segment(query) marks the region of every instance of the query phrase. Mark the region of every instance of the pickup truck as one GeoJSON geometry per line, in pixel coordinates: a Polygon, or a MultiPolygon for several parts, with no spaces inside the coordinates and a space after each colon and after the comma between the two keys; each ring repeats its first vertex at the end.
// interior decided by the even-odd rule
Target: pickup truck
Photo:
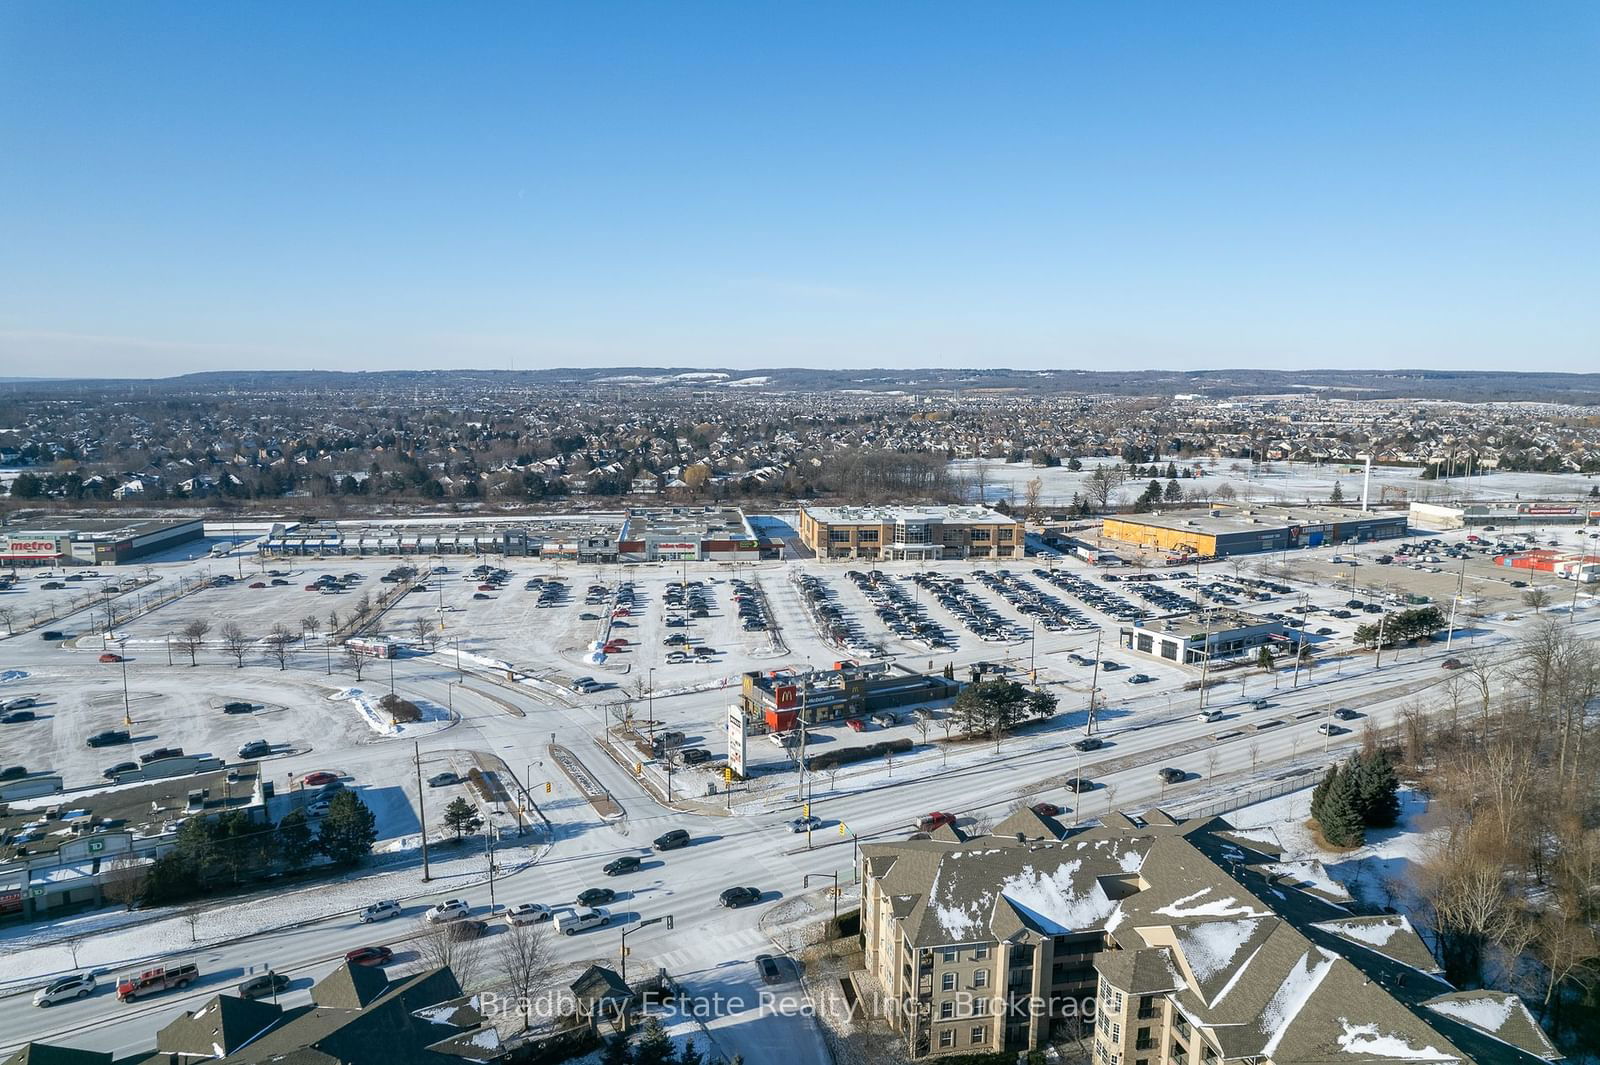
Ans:
{"type": "Polygon", "coordinates": [[[176,988],[184,988],[199,978],[198,966],[192,962],[178,965],[161,966],[122,976],[117,981],[116,996],[120,1001],[129,1002],[139,997],[176,988]]]}

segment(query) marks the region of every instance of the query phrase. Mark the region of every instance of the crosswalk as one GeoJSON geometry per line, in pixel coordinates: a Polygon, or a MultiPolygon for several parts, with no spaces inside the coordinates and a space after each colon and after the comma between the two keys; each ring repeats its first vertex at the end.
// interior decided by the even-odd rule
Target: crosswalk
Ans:
{"type": "MultiPolygon", "coordinates": [[[[676,978],[690,978],[698,971],[724,964],[730,959],[743,959],[773,949],[771,939],[757,927],[719,931],[709,930],[695,942],[662,952],[647,952],[641,947],[630,947],[629,964],[643,970],[656,967],[664,968],[676,978]]],[[[666,941],[681,945],[684,936],[666,941]]]]}

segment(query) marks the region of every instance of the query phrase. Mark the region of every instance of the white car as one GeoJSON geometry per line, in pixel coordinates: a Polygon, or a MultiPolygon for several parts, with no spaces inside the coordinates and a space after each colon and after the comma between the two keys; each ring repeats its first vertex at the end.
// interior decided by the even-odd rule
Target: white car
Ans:
{"type": "Polygon", "coordinates": [[[570,912],[557,915],[554,921],[555,930],[564,935],[572,935],[580,931],[607,925],[610,919],[609,910],[602,908],[580,907],[573,908],[570,912]]]}
{"type": "Polygon", "coordinates": [[[506,922],[511,925],[523,925],[534,924],[550,920],[555,916],[552,910],[546,905],[534,903],[523,903],[507,909],[504,916],[506,922]]]}
{"type": "Polygon", "coordinates": [[[1223,717],[1222,711],[1216,710],[1205,710],[1200,712],[1196,716],[1196,720],[1200,722],[1209,723],[1220,721],[1223,717]]]}
{"type": "Polygon", "coordinates": [[[793,833],[798,833],[810,831],[820,828],[823,822],[819,817],[812,815],[791,820],[787,823],[789,830],[793,833]]]}
{"type": "Polygon", "coordinates": [[[8,711],[36,707],[38,703],[36,698],[31,696],[19,696],[0,702],[0,711],[8,711]]]}
{"type": "Polygon", "coordinates": [[[430,923],[441,923],[460,919],[468,915],[471,905],[462,899],[449,899],[438,903],[428,909],[424,915],[424,920],[430,923]]]}
{"type": "Polygon", "coordinates": [[[383,900],[367,906],[363,911],[360,919],[362,923],[371,923],[399,916],[401,912],[401,905],[395,900],[383,900]]]}
{"type": "Polygon", "coordinates": [[[773,744],[783,748],[787,748],[800,745],[800,738],[797,733],[790,731],[771,732],[769,739],[773,744]]]}
{"type": "Polygon", "coordinates": [[[325,816],[331,808],[331,800],[323,799],[312,803],[305,808],[305,813],[308,818],[316,818],[325,816]]]}
{"type": "Polygon", "coordinates": [[[36,992],[32,999],[33,1006],[44,1007],[85,997],[92,993],[96,987],[95,979],[92,973],[83,972],[58,978],[36,992]]]}

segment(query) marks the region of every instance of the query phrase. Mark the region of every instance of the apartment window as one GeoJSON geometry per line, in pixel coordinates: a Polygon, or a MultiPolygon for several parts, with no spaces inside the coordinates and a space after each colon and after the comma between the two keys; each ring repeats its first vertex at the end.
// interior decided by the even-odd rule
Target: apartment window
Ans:
{"type": "Polygon", "coordinates": [[[988,1000],[980,998],[974,1000],[971,1012],[973,1016],[983,1016],[987,1014],[987,1010],[988,1000]]]}
{"type": "Polygon", "coordinates": [[[983,1043],[985,1039],[986,1028],[982,1026],[973,1026],[970,1030],[970,1040],[971,1044],[976,1045],[983,1043]]]}
{"type": "Polygon", "coordinates": [[[984,960],[988,958],[990,953],[990,948],[986,946],[978,946],[973,951],[973,960],[984,960]]]}
{"type": "Polygon", "coordinates": [[[943,961],[948,964],[956,962],[959,956],[959,949],[951,947],[947,947],[942,950],[943,961]]]}
{"type": "Polygon", "coordinates": [[[1120,1042],[1121,1038],[1120,1023],[1114,1022],[1111,1025],[1111,1040],[1114,1042],[1120,1042]]]}
{"type": "Polygon", "coordinates": [[[954,1016],[955,1005],[953,1001],[946,1000],[940,1003],[940,1019],[952,1019],[954,1016]]]}
{"type": "Polygon", "coordinates": [[[979,969],[974,972],[973,977],[973,986],[976,988],[983,988],[988,986],[989,980],[989,970],[985,969],[979,969]]]}
{"type": "Polygon", "coordinates": [[[1104,999],[1106,1009],[1112,1012],[1120,1013],[1123,1008],[1123,994],[1119,991],[1108,987],[1105,992],[1104,999]]]}
{"type": "Polygon", "coordinates": [[[947,992],[954,991],[956,988],[957,975],[953,972],[946,972],[942,974],[941,983],[941,990],[947,992]]]}
{"type": "Polygon", "coordinates": [[[942,1048],[953,1048],[955,1044],[955,1034],[953,1029],[946,1029],[939,1032],[939,1046],[942,1048]]]}

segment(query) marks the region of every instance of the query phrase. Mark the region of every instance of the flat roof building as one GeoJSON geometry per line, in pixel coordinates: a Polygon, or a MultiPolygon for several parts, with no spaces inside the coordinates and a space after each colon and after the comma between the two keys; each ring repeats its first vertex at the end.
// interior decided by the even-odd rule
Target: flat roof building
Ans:
{"type": "Polygon", "coordinates": [[[729,506],[674,506],[629,509],[619,536],[618,553],[622,561],[755,561],[761,557],[761,539],[753,530],[741,509],[729,506]]]}
{"type": "Polygon", "coordinates": [[[1104,518],[1101,535],[1106,539],[1150,549],[1210,556],[1222,556],[1398,538],[1407,535],[1406,512],[1365,512],[1351,509],[1299,507],[1213,507],[1208,510],[1178,511],[1122,515],[1104,518]]]}
{"type": "Polygon", "coordinates": [[[1024,558],[1025,535],[1022,522],[986,506],[954,505],[868,506],[801,507],[798,533],[803,544],[821,558],[904,560],[911,559],[1024,558]]]}
{"type": "Polygon", "coordinates": [[[1124,648],[1179,664],[1202,665],[1208,657],[1214,659],[1235,658],[1255,651],[1261,646],[1277,643],[1287,646],[1292,637],[1282,621],[1233,610],[1217,610],[1119,628],[1119,643],[1124,648]]]}
{"type": "Polygon", "coordinates": [[[30,528],[0,528],[0,565],[13,566],[97,565],[125,564],[182,543],[202,538],[205,529],[202,518],[173,520],[61,519],[30,528]]]}
{"type": "Polygon", "coordinates": [[[326,556],[362,556],[366,555],[431,556],[495,554],[591,562],[615,562],[621,523],[612,518],[525,518],[449,524],[401,523],[346,523],[290,524],[274,528],[257,549],[265,555],[326,556]]]}

